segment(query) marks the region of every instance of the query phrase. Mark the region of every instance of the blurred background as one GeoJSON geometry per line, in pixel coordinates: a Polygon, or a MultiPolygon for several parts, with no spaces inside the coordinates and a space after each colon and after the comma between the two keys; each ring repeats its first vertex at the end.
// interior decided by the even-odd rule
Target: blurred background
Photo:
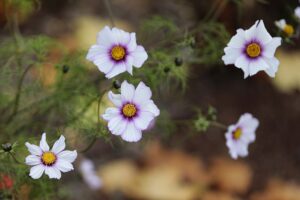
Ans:
{"type": "MultiPolygon", "coordinates": [[[[23,143],[26,139],[37,137],[45,130],[56,137],[56,132],[65,134],[72,149],[83,149],[96,134],[97,140],[89,150],[81,154],[75,164],[75,172],[64,174],[62,180],[51,182],[55,185],[45,192],[50,194],[45,196],[34,190],[34,184],[27,180],[18,182],[15,171],[3,171],[2,175],[8,173],[15,184],[9,195],[3,195],[0,199],[87,199],[128,200],[132,199],[171,200],[300,200],[300,67],[300,41],[298,37],[287,39],[277,51],[276,56],[280,61],[279,69],[274,80],[262,72],[244,81],[242,71],[232,66],[225,66],[221,59],[224,47],[238,28],[249,28],[257,19],[263,19],[268,30],[274,36],[280,34],[273,21],[284,18],[297,29],[298,25],[293,15],[295,9],[300,3],[295,0],[213,0],[209,1],[193,0],[154,1],[148,0],[64,0],[43,0],[39,1],[19,0],[15,5],[13,1],[0,1],[1,80],[0,91],[1,115],[0,142],[23,143]],[[95,130],[97,122],[97,104],[94,100],[96,94],[111,85],[97,68],[84,60],[85,54],[91,45],[95,43],[97,33],[106,25],[112,26],[112,18],[116,26],[130,32],[137,32],[137,41],[151,54],[142,72],[135,71],[137,76],[143,77],[148,84],[152,86],[155,101],[163,112],[151,130],[144,132],[142,141],[138,143],[127,143],[104,131],[98,134],[95,130]],[[205,112],[212,107],[216,110],[217,121],[227,125],[234,124],[242,113],[249,112],[260,120],[256,141],[249,146],[249,157],[235,161],[230,158],[225,142],[224,131],[214,127],[207,127],[203,133],[193,126],[199,115],[199,109],[205,112]],[[24,80],[24,85],[17,112],[11,106],[24,66],[33,64],[38,67],[31,68],[24,80]],[[22,35],[23,51],[13,47],[10,43],[16,30],[22,35]],[[22,67],[14,67],[18,54],[22,56],[22,67]],[[44,101],[45,96],[56,94],[56,98],[44,101]],[[161,61],[163,64],[151,63],[151,58],[161,61]],[[178,36],[182,38],[173,44],[173,39],[178,36]],[[94,166],[94,173],[86,175],[85,171],[91,171],[94,166]],[[158,80],[152,78],[154,71],[158,80]],[[40,54],[44,57],[37,62],[40,54]],[[160,41],[167,42],[160,46],[160,41]],[[91,82],[81,81],[87,79],[91,82]]],[[[108,104],[105,99],[100,111],[102,112],[108,104]]],[[[0,192],[6,193],[3,179],[0,192]]],[[[124,80],[122,75],[118,80],[124,80]]]]}

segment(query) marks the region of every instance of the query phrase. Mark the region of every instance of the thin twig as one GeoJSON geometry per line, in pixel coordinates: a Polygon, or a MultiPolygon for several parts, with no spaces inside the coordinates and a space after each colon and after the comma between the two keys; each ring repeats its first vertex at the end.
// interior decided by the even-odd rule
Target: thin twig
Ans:
{"type": "Polygon", "coordinates": [[[104,0],[105,5],[106,9],[108,12],[109,17],[111,25],[114,27],[115,26],[113,12],[112,11],[111,4],[110,0],[104,0]]]}
{"type": "Polygon", "coordinates": [[[224,124],[214,121],[213,122],[212,120],[211,125],[216,127],[219,128],[226,130],[227,130],[227,126],[224,125],[224,124]]]}
{"type": "Polygon", "coordinates": [[[25,164],[19,161],[18,160],[13,154],[12,152],[8,152],[9,154],[17,164],[25,164]]]}

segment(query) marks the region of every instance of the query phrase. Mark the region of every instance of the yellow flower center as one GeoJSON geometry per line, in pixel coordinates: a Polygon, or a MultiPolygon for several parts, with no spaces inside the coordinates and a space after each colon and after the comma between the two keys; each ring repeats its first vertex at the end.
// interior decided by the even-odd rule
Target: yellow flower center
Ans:
{"type": "Polygon", "coordinates": [[[294,34],[294,29],[292,25],[286,24],[286,25],[283,30],[286,35],[291,36],[294,34]]]}
{"type": "Polygon", "coordinates": [[[255,58],[259,56],[261,52],[261,48],[259,44],[255,43],[251,43],[247,46],[246,51],[248,56],[252,58],[255,58]]]}
{"type": "Polygon", "coordinates": [[[54,153],[50,152],[44,152],[42,155],[41,159],[42,159],[43,164],[47,165],[51,165],[55,163],[56,159],[56,155],[54,153]]]}
{"type": "Polygon", "coordinates": [[[122,60],[125,56],[126,52],[124,47],[117,45],[118,46],[114,46],[111,51],[111,55],[113,59],[117,61],[122,60]]]}
{"type": "Polygon", "coordinates": [[[128,103],[129,104],[125,104],[122,109],[123,115],[127,117],[132,117],[136,115],[137,110],[134,104],[128,103]]]}
{"type": "Polygon", "coordinates": [[[233,139],[237,140],[241,138],[240,137],[242,136],[242,129],[241,128],[237,128],[232,134],[233,135],[233,139]]]}

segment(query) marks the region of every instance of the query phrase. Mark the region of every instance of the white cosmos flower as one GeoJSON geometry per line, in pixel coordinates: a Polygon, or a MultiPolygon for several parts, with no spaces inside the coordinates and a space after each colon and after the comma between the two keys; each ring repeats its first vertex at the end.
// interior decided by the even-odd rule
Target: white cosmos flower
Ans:
{"type": "Polygon", "coordinates": [[[255,141],[256,135],[255,137],[255,132],[259,124],[259,121],[250,114],[246,113],[242,115],[237,123],[229,126],[225,135],[226,140],[226,144],[229,149],[230,154],[233,159],[237,159],[239,155],[241,157],[246,157],[248,154],[248,145],[253,142],[255,141]]]}
{"type": "Polygon", "coordinates": [[[300,6],[298,6],[295,10],[295,15],[298,19],[299,21],[300,19],[300,6]]]}
{"type": "Polygon", "coordinates": [[[136,142],[140,140],[142,136],[142,132],[140,131],[147,129],[152,120],[159,115],[160,111],[151,99],[152,93],[149,87],[148,87],[142,82],[140,82],[136,89],[132,84],[130,84],[125,80],[121,85],[121,94],[115,94],[110,91],[108,94],[109,98],[116,107],[107,108],[105,112],[102,116],[104,120],[108,121],[108,128],[112,134],[121,136],[123,140],[130,142],[136,142]]]}
{"type": "Polygon", "coordinates": [[[81,161],[80,165],[80,169],[82,176],[84,180],[90,188],[90,189],[95,190],[100,189],[102,185],[102,181],[96,173],[95,168],[95,167],[92,161],[88,159],[85,159],[81,161]]]}
{"type": "Polygon", "coordinates": [[[258,20],[249,30],[238,29],[237,34],[233,36],[227,46],[224,50],[225,54],[222,59],[226,65],[230,64],[234,64],[237,68],[241,68],[244,73],[244,78],[255,75],[258,71],[265,71],[269,76],[274,77],[278,69],[279,62],[274,56],[277,47],[281,45],[281,37],[276,37],[272,38],[270,34],[268,33],[262,20],[258,20]]]}
{"type": "Polygon", "coordinates": [[[129,33],[117,28],[110,29],[107,25],[98,33],[97,39],[97,43],[90,48],[86,57],[88,60],[93,62],[98,68],[102,72],[106,74],[106,78],[111,78],[123,72],[128,71],[132,76],[133,66],[140,68],[146,60],[148,56],[144,48],[136,43],[136,33],[129,33]]]}
{"type": "Polygon", "coordinates": [[[289,36],[293,36],[293,35],[295,31],[294,32],[294,27],[292,25],[288,24],[287,24],[285,19],[282,19],[278,21],[275,21],[275,25],[283,32],[288,36],[291,37],[289,36]]]}
{"type": "Polygon", "coordinates": [[[24,144],[28,147],[28,151],[32,154],[28,156],[27,155],[25,163],[28,165],[32,166],[30,170],[30,175],[33,179],[37,179],[41,177],[44,172],[51,178],[60,179],[61,177],[61,172],[68,172],[74,169],[72,163],[76,159],[77,155],[76,149],[73,151],[65,150],[65,138],[61,135],[59,139],[55,142],[51,150],[48,145],[46,139],[46,133],[43,133],[39,146],[27,142],[24,144]]]}

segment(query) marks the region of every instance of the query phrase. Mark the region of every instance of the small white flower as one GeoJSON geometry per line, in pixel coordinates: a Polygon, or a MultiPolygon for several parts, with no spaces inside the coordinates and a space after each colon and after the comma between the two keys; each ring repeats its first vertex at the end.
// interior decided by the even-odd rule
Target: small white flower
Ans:
{"type": "Polygon", "coordinates": [[[140,68],[146,60],[148,56],[144,48],[136,43],[136,33],[129,33],[117,28],[110,29],[107,25],[98,33],[97,39],[97,43],[90,48],[86,57],[88,60],[93,62],[98,68],[102,72],[106,74],[106,78],[111,78],[123,72],[128,71],[132,75],[133,66],[140,68]]]}
{"type": "Polygon", "coordinates": [[[84,159],[80,164],[80,169],[82,176],[84,180],[90,188],[90,189],[95,190],[100,189],[102,186],[102,181],[96,173],[95,171],[95,167],[92,161],[87,159],[84,159]]]}
{"type": "Polygon", "coordinates": [[[300,19],[300,6],[298,6],[295,10],[295,15],[298,19],[299,21],[300,19]]]}
{"type": "Polygon", "coordinates": [[[237,123],[229,126],[225,135],[226,140],[226,144],[229,149],[230,154],[233,159],[237,159],[239,155],[241,157],[246,157],[248,154],[248,145],[253,142],[255,141],[256,135],[255,137],[255,132],[259,124],[259,121],[250,114],[246,113],[242,115],[237,123]]]}
{"type": "Polygon", "coordinates": [[[274,77],[278,69],[279,62],[274,56],[277,47],[281,45],[281,37],[276,37],[272,38],[270,34],[268,33],[262,20],[258,20],[249,30],[238,29],[237,34],[233,36],[227,46],[224,50],[225,54],[222,59],[226,65],[233,64],[238,68],[242,69],[244,73],[244,78],[254,75],[260,71],[265,71],[269,76],[274,77]]]}
{"type": "Polygon", "coordinates": [[[102,116],[104,120],[108,121],[108,128],[112,134],[121,136],[123,140],[130,142],[136,142],[140,140],[142,136],[142,132],[140,131],[147,129],[152,120],[159,115],[160,111],[151,99],[152,93],[149,87],[148,87],[142,82],[140,82],[136,89],[132,84],[130,84],[125,80],[121,85],[121,94],[115,94],[110,91],[108,95],[109,98],[116,107],[107,108],[105,112],[102,116]]]}
{"type": "Polygon", "coordinates": [[[75,161],[77,154],[76,150],[73,151],[65,150],[65,138],[61,135],[59,139],[55,142],[51,150],[48,145],[46,139],[46,133],[43,133],[39,146],[27,142],[24,144],[28,147],[28,151],[32,154],[28,156],[27,155],[25,163],[28,165],[33,166],[30,170],[30,175],[33,179],[37,179],[41,177],[44,172],[51,178],[60,179],[61,177],[61,172],[68,172],[74,169],[71,163],[75,161]]]}
{"type": "Polygon", "coordinates": [[[294,32],[294,27],[292,25],[288,24],[287,24],[285,19],[282,19],[278,21],[275,21],[275,25],[283,32],[288,36],[290,37],[293,36],[293,35],[295,31],[294,32]]]}

